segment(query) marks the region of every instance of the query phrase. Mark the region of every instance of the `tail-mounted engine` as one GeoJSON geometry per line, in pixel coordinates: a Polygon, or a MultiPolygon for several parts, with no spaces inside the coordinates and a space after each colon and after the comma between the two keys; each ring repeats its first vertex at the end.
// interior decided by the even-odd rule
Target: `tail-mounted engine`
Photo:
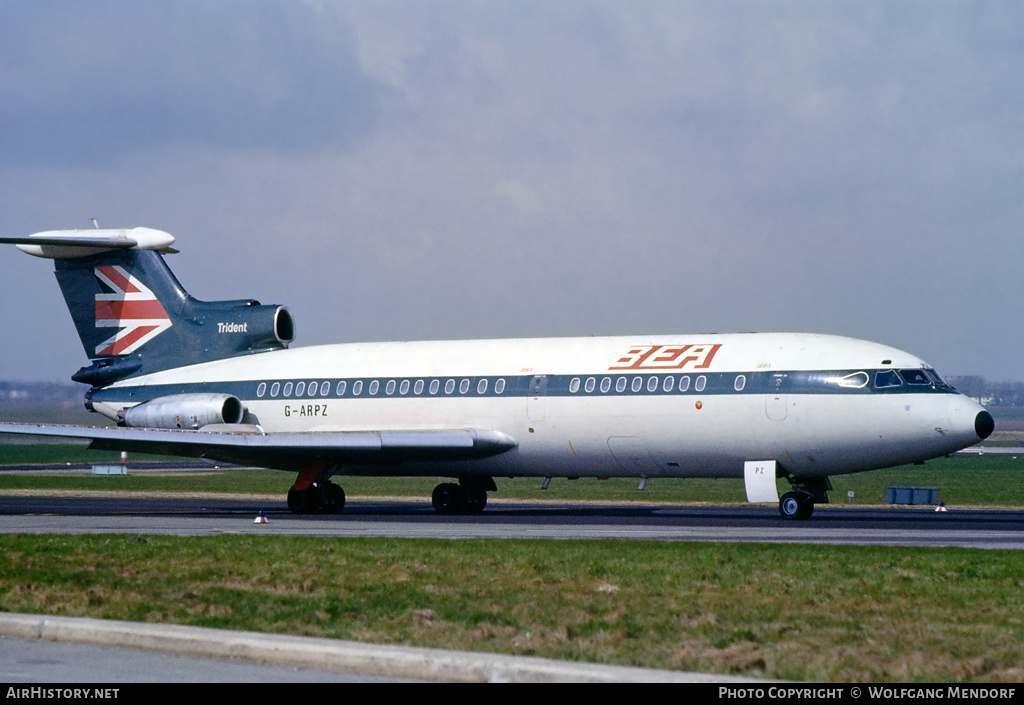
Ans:
{"type": "Polygon", "coordinates": [[[279,305],[262,305],[256,300],[240,300],[238,301],[198,302],[194,305],[192,324],[206,330],[196,337],[217,357],[227,357],[254,351],[286,347],[294,340],[295,330],[292,314],[287,307],[279,305]]]}

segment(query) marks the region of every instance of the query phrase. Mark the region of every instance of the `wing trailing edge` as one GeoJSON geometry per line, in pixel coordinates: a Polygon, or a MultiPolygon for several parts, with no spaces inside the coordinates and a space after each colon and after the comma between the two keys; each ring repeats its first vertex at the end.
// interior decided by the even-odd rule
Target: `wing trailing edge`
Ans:
{"type": "Polygon", "coordinates": [[[519,443],[507,434],[483,429],[393,430],[327,431],[263,433],[258,427],[246,425],[224,425],[198,430],[173,430],[113,427],[90,427],[48,424],[0,423],[0,433],[90,440],[89,449],[117,450],[210,459],[239,464],[285,470],[297,470],[312,457],[339,464],[384,465],[426,460],[474,460],[498,455],[516,447],[519,443]]]}

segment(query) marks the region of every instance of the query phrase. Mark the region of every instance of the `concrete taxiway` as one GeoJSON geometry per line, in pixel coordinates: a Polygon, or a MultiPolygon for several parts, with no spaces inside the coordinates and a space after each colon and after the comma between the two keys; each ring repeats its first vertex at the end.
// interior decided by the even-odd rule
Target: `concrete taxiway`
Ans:
{"type": "MultiPolygon", "coordinates": [[[[0,612],[0,649],[11,649],[24,642],[38,650],[44,642],[64,645],[45,651],[46,658],[52,661],[57,650],[65,658],[89,660],[88,671],[74,682],[165,682],[178,681],[165,661],[136,656],[138,651],[165,653],[189,659],[185,662],[174,662],[190,682],[220,680],[209,675],[224,675],[226,680],[242,677],[253,664],[268,664],[277,669],[257,677],[260,682],[297,681],[287,669],[296,669],[303,682],[334,680],[357,681],[529,682],[657,682],[690,683],[750,682],[738,677],[561,661],[540,658],[363,643],[349,641],[171,625],[5,613],[0,612]],[[68,644],[133,650],[116,652],[91,650],[68,656],[68,644]],[[125,660],[133,662],[130,670],[126,668],[125,660]]],[[[0,668],[4,681],[66,681],[69,671],[53,679],[51,672],[32,671],[33,664],[23,659],[20,665],[4,660],[7,665],[0,668]]]]}

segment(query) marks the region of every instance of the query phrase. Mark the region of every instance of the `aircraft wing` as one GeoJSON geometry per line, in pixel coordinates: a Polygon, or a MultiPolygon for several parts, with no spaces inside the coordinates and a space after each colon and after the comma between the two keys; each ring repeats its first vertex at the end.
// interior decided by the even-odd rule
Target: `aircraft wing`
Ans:
{"type": "Polygon", "coordinates": [[[0,422],[0,434],[18,434],[36,436],[89,439],[91,449],[125,451],[204,458],[237,464],[298,471],[305,461],[316,458],[341,464],[377,465],[396,464],[404,461],[481,459],[505,452],[519,445],[514,438],[496,431],[467,428],[439,429],[326,431],[263,433],[258,427],[242,425],[218,425],[215,430],[174,430],[114,427],[87,427],[70,425],[7,423],[0,422]]]}

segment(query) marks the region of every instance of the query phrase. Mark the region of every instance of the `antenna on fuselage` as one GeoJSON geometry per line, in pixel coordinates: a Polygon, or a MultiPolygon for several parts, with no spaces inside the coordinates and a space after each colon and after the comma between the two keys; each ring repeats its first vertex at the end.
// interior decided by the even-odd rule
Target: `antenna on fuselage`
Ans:
{"type": "Polygon", "coordinates": [[[94,226],[94,229],[98,230],[100,229],[96,218],[90,218],[90,219],[94,226]]]}

